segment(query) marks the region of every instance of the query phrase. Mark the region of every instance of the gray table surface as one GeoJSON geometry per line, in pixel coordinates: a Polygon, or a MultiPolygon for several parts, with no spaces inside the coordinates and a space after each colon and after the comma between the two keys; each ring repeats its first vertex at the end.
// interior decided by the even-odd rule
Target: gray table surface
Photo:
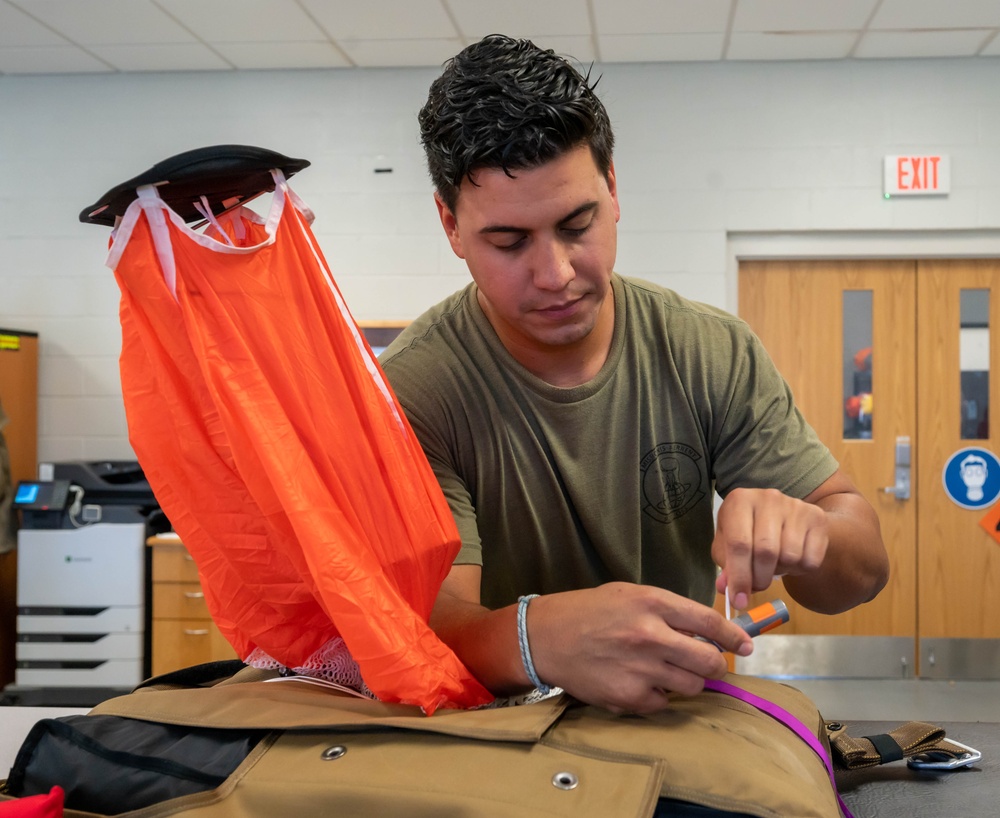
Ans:
{"type": "MultiPolygon", "coordinates": [[[[948,737],[979,750],[984,754],[982,760],[971,767],[949,772],[931,772],[911,770],[903,760],[876,767],[852,771],[837,771],[836,778],[843,801],[856,818],[978,818],[1000,815],[1000,724],[983,722],[935,722],[945,729],[948,737]]],[[[899,726],[899,722],[847,721],[849,735],[859,737],[883,733],[899,726]]]]}

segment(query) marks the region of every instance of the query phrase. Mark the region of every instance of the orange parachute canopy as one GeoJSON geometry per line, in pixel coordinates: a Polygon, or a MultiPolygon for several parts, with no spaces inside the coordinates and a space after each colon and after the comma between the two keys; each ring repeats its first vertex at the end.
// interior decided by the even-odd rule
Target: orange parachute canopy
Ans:
{"type": "Polygon", "coordinates": [[[205,209],[213,228],[197,233],[149,186],[141,186],[113,234],[109,261],[121,289],[122,382],[131,443],[160,504],[197,564],[211,616],[242,659],[262,654],[289,668],[299,667],[340,638],[370,691],[383,701],[416,704],[430,714],[438,707],[472,707],[492,698],[426,624],[436,596],[460,544],[454,521],[416,438],[369,347],[352,318],[309,227],[311,215],[278,171],[267,220],[241,206],[217,218],[205,209]]]}

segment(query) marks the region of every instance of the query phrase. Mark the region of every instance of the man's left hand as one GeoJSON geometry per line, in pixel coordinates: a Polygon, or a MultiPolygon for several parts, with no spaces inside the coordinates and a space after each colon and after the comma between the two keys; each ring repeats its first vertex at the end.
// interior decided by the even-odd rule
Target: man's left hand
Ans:
{"type": "Polygon", "coordinates": [[[829,529],[827,515],[821,507],[786,495],[775,489],[737,488],[728,493],[719,510],[716,532],[712,547],[713,560],[723,568],[716,585],[720,594],[727,590],[733,607],[743,610],[748,606],[750,593],[766,589],[776,576],[805,574],[818,570],[823,563],[829,544],[829,529]]]}

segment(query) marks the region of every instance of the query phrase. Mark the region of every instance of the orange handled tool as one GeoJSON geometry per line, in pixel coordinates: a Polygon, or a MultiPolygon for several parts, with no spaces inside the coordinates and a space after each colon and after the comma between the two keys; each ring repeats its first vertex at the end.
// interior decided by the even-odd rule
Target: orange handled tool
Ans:
{"type": "Polygon", "coordinates": [[[731,620],[742,628],[752,637],[765,633],[789,621],[790,615],[785,603],[779,599],[760,605],[739,615],[731,620]]]}

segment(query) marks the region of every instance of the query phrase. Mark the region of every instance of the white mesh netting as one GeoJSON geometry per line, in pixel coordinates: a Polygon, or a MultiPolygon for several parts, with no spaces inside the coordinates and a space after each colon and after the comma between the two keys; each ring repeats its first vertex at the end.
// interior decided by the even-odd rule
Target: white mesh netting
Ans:
{"type": "MultiPolygon", "coordinates": [[[[335,637],[309,657],[303,666],[288,668],[275,660],[262,650],[256,649],[246,658],[245,663],[258,669],[288,671],[298,675],[320,679],[348,688],[368,698],[378,699],[363,681],[358,666],[341,637],[335,637]]],[[[528,704],[559,695],[563,692],[561,688],[552,688],[549,693],[544,694],[536,689],[521,695],[496,699],[491,703],[484,705],[481,709],[497,708],[528,704]]]]}
{"type": "Polygon", "coordinates": [[[375,699],[375,696],[362,679],[359,669],[342,638],[336,636],[310,656],[301,667],[287,668],[257,647],[244,661],[247,665],[260,669],[291,671],[296,674],[325,680],[353,690],[369,698],[375,699]]]}

